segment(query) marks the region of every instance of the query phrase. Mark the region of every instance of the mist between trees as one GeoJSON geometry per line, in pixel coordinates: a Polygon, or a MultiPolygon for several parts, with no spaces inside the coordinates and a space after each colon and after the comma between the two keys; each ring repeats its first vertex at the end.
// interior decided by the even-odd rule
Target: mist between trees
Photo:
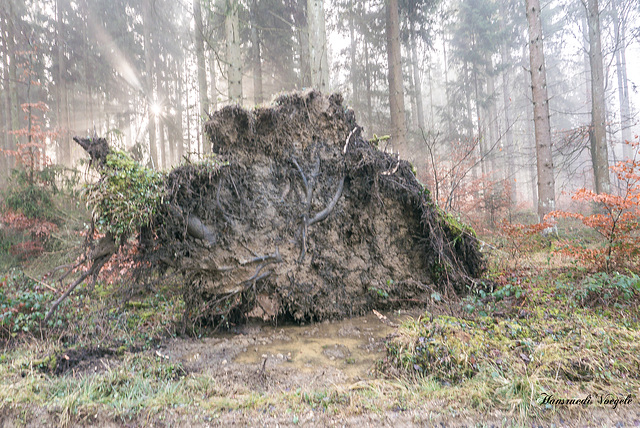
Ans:
{"type": "Polygon", "coordinates": [[[396,152],[413,163],[418,179],[429,188],[440,207],[491,223],[517,210],[529,209],[540,217],[570,200],[568,195],[579,188],[591,188],[598,193],[614,193],[618,182],[610,177],[609,166],[634,154],[631,147],[622,143],[638,133],[637,98],[640,73],[631,61],[640,50],[640,4],[635,0],[577,0],[548,2],[505,0],[191,0],[4,0],[0,8],[1,45],[0,82],[1,176],[5,184],[12,168],[29,165],[37,170],[51,164],[72,168],[85,157],[71,142],[72,135],[106,136],[112,145],[130,151],[136,159],[158,169],[166,169],[184,158],[209,153],[212,147],[203,136],[203,124],[216,109],[228,104],[261,105],[282,92],[313,87],[327,93],[339,91],[354,110],[367,138],[376,141],[380,150],[396,152]]]}

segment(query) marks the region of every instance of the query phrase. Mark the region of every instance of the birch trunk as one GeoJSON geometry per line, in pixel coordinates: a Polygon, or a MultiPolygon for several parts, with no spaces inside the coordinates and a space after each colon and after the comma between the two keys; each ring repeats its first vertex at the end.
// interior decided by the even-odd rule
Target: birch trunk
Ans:
{"type": "Polygon", "coordinates": [[[242,85],[242,62],[240,45],[239,22],[238,11],[239,5],[237,0],[227,0],[226,4],[227,6],[225,18],[226,50],[228,93],[229,101],[241,105],[243,96],[242,85]]]}
{"type": "Polygon", "coordinates": [[[307,19],[309,38],[310,68],[311,68],[311,86],[325,93],[329,88],[329,71],[324,11],[323,0],[307,0],[307,19]]]}
{"type": "Polygon", "coordinates": [[[262,69],[261,52],[260,39],[257,26],[257,16],[258,12],[257,5],[257,0],[253,0],[251,8],[251,16],[252,20],[251,25],[251,36],[253,67],[253,86],[254,104],[261,104],[263,101],[263,92],[262,69]]]}

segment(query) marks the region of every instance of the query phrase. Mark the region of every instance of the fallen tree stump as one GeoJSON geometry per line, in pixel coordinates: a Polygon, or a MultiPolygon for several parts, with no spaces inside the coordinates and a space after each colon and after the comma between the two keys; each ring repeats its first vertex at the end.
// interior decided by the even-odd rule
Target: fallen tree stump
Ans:
{"type": "MultiPolygon", "coordinates": [[[[428,304],[434,291],[446,296],[465,294],[484,267],[473,232],[437,208],[430,198],[430,193],[416,179],[409,163],[380,150],[362,137],[353,112],[343,106],[340,94],[327,97],[311,91],[280,96],[273,105],[248,111],[234,105],[216,112],[205,126],[216,159],[211,162],[186,163],[164,175],[164,197],[151,222],[140,230],[140,256],[153,268],[175,270],[184,276],[184,295],[188,320],[216,324],[240,323],[251,317],[313,321],[357,315],[373,309],[428,304]]],[[[109,151],[82,140],[95,165],[105,165],[109,151]]]]}

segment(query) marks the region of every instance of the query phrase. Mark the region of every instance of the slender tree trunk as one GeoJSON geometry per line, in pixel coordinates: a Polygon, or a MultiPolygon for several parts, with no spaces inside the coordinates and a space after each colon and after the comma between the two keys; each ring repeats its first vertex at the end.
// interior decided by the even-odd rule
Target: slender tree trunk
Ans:
{"type": "Polygon", "coordinates": [[[263,86],[262,75],[261,44],[257,26],[258,11],[257,0],[253,0],[251,8],[252,21],[251,24],[251,35],[253,67],[253,86],[254,104],[260,104],[263,102],[263,86]]]}
{"type": "Polygon", "coordinates": [[[354,0],[351,0],[351,11],[349,17],[350,43],[350,77],[352,93],[352,102],[354,107],[359,107],[359,94],[357,82],[357,77],[358,73],[357,66],[356,54],[357,50],[357,41],[355,36],[354,13],[354,8],[355,4],[354,0]]]}
{"type": "Polygon", "coordinates": [[[309,44],[311,75],[311,86],[323,92],[327,92],[329,88],[329,71],[328,58],[323,0],[307,0],[307,18],[309,37],[309,44]]]}
{"type": "Polygon", "coordinates": [[[177,86],[176,103],[177,107],[176,120],[177,124],[176,135],[176,146],[174,162],[178,164],[181,162],[184,155],[184,140],[183,131],[184,109],[182,102],[183,86],[183,71],[180,64],[176,63],[176,67],[177,77],[176,82],[177,86]]]}
{"type": "Polygon", "coordinates": [[[417,126],[421,129],[425,129],[424,113],[422,89],[422,82],[420,77],[420,73],[417,52],[417,41],[414,30],[414,24],[412,20],[411,24],[411,59],[416,98],[417,118],[417,126]]]}
{"type": "Polygon", "coordinates": [[[600,25],[598,0],[588,0],[588,8],[587,12],[588,18],[590,51],[589,55],[591,70],[592,118],[592,154],[596,193],[610,193],[610,186],[608,151],[606,137],[606,121],[605,102],[603,62],[600,35],[600,25]]]}
{"type": "MultiPolygon", "coordinates": [[[[373,125],[373,120],[372,116],[373,112],[372,97],[372,93],[371,74],[369,56],[368,47],[368,43],[365,37],[364,44],[365,66],[365,82],[366,98],[367,106],[366,110],[367,118],[367,124],[370,129],[373,125]]],[[[371,129],[368,130],[371,131],[371,129]]]]}
{"type": "MultiPolygon", "coordinates": [[[[3,98],[5,127],[4,140],[4,150],[15,150],[14,137],[10,132],[12,128],[11,90],[11,83],[9,69],[9,58],[8,39],[12,35],[6,31],[2,31],[2,49],[3,82],[3,98]]],[[[11,156],[0,156],[0,157],[4,158],[4,164],[5,166],[4,173],[8,175],[8,173],[14,166],[15,159],[11,156]]],[[[9,27],[10,23],[6,19],[3,23],[3,28],[9,27]]]]}
{"type": "MultiPolygon", "coordinates": [[[[11,121],[13,131],[20,129],[19,102],[18,91],[17,62],[18,52],[17,54],[14,36],[16,33],[15,22],[12,22],[9,28],[7,39],[7,44],[9,55],[9,87],[11,107],[11,121]]],[[[19,141],[19,137],[14,136],[14,148],[19,141]]],[[[9,16],[13,19],[13,15],[10,1],[10,11],[9,16]]]]}
{"type": "MultiPolygon", "coordinates": [[[[468,140],[471,141],[474,139],[473,120],[472,106],[471,99],[470,80],[468,62],[465,60],[463,63],[463,70],[465,82],[467,87],[464,91],[465,96],[466,100],[466,107],[467,123],[466,130],[468,140]]],[[[478,140],[479,142],[479,135],[478,140]]]]}
{"type": "MultiPolygon", "coordinates": [[[[538,196],[537,175],[537,171],[535,167],[533,161],[528,161],[528,172],[530,181],[531,189],[532,205],[533,209],[537,209],[538,203],[538,196]]],[[[532,110],[528,108],[526,110],[526,142],[528,150],[536,150],[535,141],[532,141],[532,136],[534,135],[533,124],[532,110]]]]}
{"type": "Polygon", "coordinates": [[[56,46],[58,66],[57,80],[58,116],[58,123],[60,131],[60,135],[58,143],[58,162],[62,164],[70,165],[70,141],[68,137],[69,129],[69,120],[67,106],[68,102],[67,98],[66,77],[65,79],[66,68],[63,41],[63,14],[60,0],[56,0],[56,46]]]}
{"type": "Polygon", "coordinates": [[[620,107],[620,125],[623,148],[623,157],[627,159],[633,158],[634,151],[632,147],[624,142],[631,140],[630,108],[626,64],[626,46],[625,21],[620,22],[617,7],[619,2],[612,2],[613,14],[613,21],[616,40],[616,49],[615,53],[618,90],[618,95],[620,107]]]}
{"type": "Polygon", "coordinates": [[[447,118],[447,127],[449,138],[453,138],[453,126],[449,109],[450,109],[449,94],[448,68],[447,53],[447,41],[445,28],[443,27],[442,33],[442,37],[443,43],[442,42],[443,52],[445,91],[445,104],[444,108],[445,114],[447,118]]]}
{"type": "Polygon", "coordinates": [[[589,51],[589,40],[588,27],[587,23],[586,16],[583,16],[581,20],[582,33],[583,37],[583,48],[584,80],[584,84],[585,106],[584,111],[585,115],[591,113],[592,96],[591,95],[591,87],[589,51]]]}
{"type": "Polygon", "coordinates": [[[507,44],[505,42],[501,47],[501,59],[504,69],[502,73],[503,101],[505,127],[506,147],[507,163],[507,175],[510,188],[509,197],[510,206],[515,206],[517,202],[516,176],[515,165],[515,149],[512,128],[511,110],[513,107],[510,94],[509,85],[509,73],[511,65],[507,44]]]}
{"type": "MultiPolygon", "coordinates": [[[[163,114],[158,115],[158,131],[160,155],[160,165],[165,170],[168,166],[168,160],[166,142],[166,118],[163,111],[163,114]]],[[[168,71],[165,64],[160,60],[160,65],[166,69],[164,74],[161,69],[156,75],[156,92],[158,99],[163,101],[163,104],[167,101],[167,93],[165,90],[165,73],[168,71]]]]}
{"type": "Polygon", "coordinates": [[[225,30],[226,38],[226,50],[228,89],[228,93],[229,101],[241,105],[243,96],[242,85],[242,61],[240,45],[239,22],[238,10],[239,8],[238,0],[226,0],[225,30]]]}
{"type": "Polygon", "coordinates": [[[216,76],[216,60],[215,53],[211,50],[208,57],[209,71],[209,80],[208,84],[210,92],[209,95],[209,107],[212,113],[217,110],[217,97],[218,99],[216,76]]]}
{"type": "Polygon", "coordinates": [[[311,87],[311,82],[310,47],[308,23],[306,14],[307,4],[307,0],[298,0],[293,16],[296,28],[297,36],[299,47],[299,51],[300,81],[301,87],[311,87]]]}
{"type": "Polygon", "coordinates": [[[538,210],[539,222],[543,221],[545,215],[555,209],[555,188],[550,125],[545,63],[544,58],[542,29],[539,0],[526,0],[526,11],[529,33],[530,68],[535,131],[538,185],[538,210]]]}
{"type": "Polygon", "coordinates": [[[412,70],[412,64],[407,64],[409,69],[404,69],[403,75],[408,77],[409,89],[409,93],[410,109],[411,117],[410,122],[407,126],[407,130],[419,127],[418,126],[417,104],[416,93],[416,86],[412,70]]]}
{"type": "MultiPolygon", "coordinates": [[[[191,153],[191,144],[192,140],[191,135],[191,121],[190,114],[191,116],[190,105],[189,90],[184,91],[185,95],[186,109],[186,114],[185,118],[187,134],[187,147],[186,154],[190,159],[191,153]]],[[[184,62],[184,73],[185,81],[189,81],[190,77],[189,73],[189,69],[187,60],[185,57],[184,62]]],[[[199,151],[197,140],[196,142],[196,151],[199,151]]]]}
{"type": "Polygon", "coordinates": [[[499,125],[496,102],[496,95],[493,66],[490,58],[489,60],[490,68],[487,72],[487,96],[489,97],[488,101],[487,116],[487,127],[489,131],[490,137],[487,142],[488,146],[493,149],[489,156],[492,173],[494,174],[499,171],[496,160],[500,152],[496,150],[498,140],[500,137],[500,132],[499,125]]]}
{"type": "Polygon", "coordinates": [[[397,150],[405,151],[406,145],[406,130],[404,100],[402,68],[400,39],[399,30],[399,19],[398,0],[386,0],[386,26],[388,69],[389,98],[391,121],[391,133],[392,141],[397,150]]]}
{"type": "Polygon", "coordinates": [[[207,88],[207,75],[204,48],[204,38],[202,18],[201,0],[193,0],[193,9],[195,26],[194,27],[194,36],[197,65],[197,74],[199,93],[200,111],[201,121],[204,121],[209,110],[209,102],[207,88]]]}
{"type": "Polygon", "coordinates": [[[153,168],[159,168],[158,161],[156,134],[156,118],[152,108],[156,101],[154,94],[154,79],[153,75],[154,71],[153,60],[153,46],[151,32],[151,28],[153,25],[151,10],[153,0],[144,0],[143,7],[143,22],[146,80],[146,88],[148,127],[149,143],[149,148],[150,156],[153,168]]]}

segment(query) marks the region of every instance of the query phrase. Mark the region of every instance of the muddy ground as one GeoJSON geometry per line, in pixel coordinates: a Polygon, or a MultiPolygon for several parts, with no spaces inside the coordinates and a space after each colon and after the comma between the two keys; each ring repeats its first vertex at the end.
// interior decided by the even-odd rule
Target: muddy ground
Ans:
{"type": "MultiPolygon", "coordinates": [[[[166,340],[150,350],[140,351],[159,361],[181,367],[175,372],[176,381],[196,376],[203,376],[215,382],[219,394],[227,394],[230,405],[206,410],[194,406],[167,408],[152,414],[143,413],[132,419],[113,416],[102,409],[77,415],[61,415],[58,409],[31,405],[27,408],[5,407],[0,416],[0,427],[78,426],[89,427],[187,426],[202,427],[227,426],[347,426],[370,427],[440,426],[444,427],[477,426],[495,427],[523,425],[513,421],[516,415],[498,411],[485,414],[460,405],[453,396],[448,399],[436,398],[404,407],[401,399],[395,403],[380,397],[379,407],[368,407],[353,395],[367,391],[393,391],[407,387],[402,382],[392,379],[382,379],[375,369],[385,355],[385,340],[393,335],[398,324],[408,316],[419,316],[418,312],[397,312],[391,313],[374,313],[346,320],[304,325],[270,325],[259,323],[248,324],[226,333],[199,339],[174,338],[166,340]],[[256,394],[277,399],[244,408],[231,404],[233,400],[256,394]],[[304,397],[307,392],[311,398],[301,398],[307,405],[296,407],[286,403],[286,397],[304,397]],[[323,400],[331,400],[331,405],[323,406],[323,400]],[[325,391],[321,397],[311,391],[325,391]]],[[[538,422],[531,420],[523,426],[612,426],[621,427],[640,426],[640,407],[626,406],[613,410],[606,408],[570,409],[565,413],[557,412],[538,422]]],[[[79,354],[66,353],[72,362],[61,376],[85,377],[97,373],[115,370],[124,362],[117,351],[92,351],[85,353],[83,361],[73,361],[79,354]]]]}

